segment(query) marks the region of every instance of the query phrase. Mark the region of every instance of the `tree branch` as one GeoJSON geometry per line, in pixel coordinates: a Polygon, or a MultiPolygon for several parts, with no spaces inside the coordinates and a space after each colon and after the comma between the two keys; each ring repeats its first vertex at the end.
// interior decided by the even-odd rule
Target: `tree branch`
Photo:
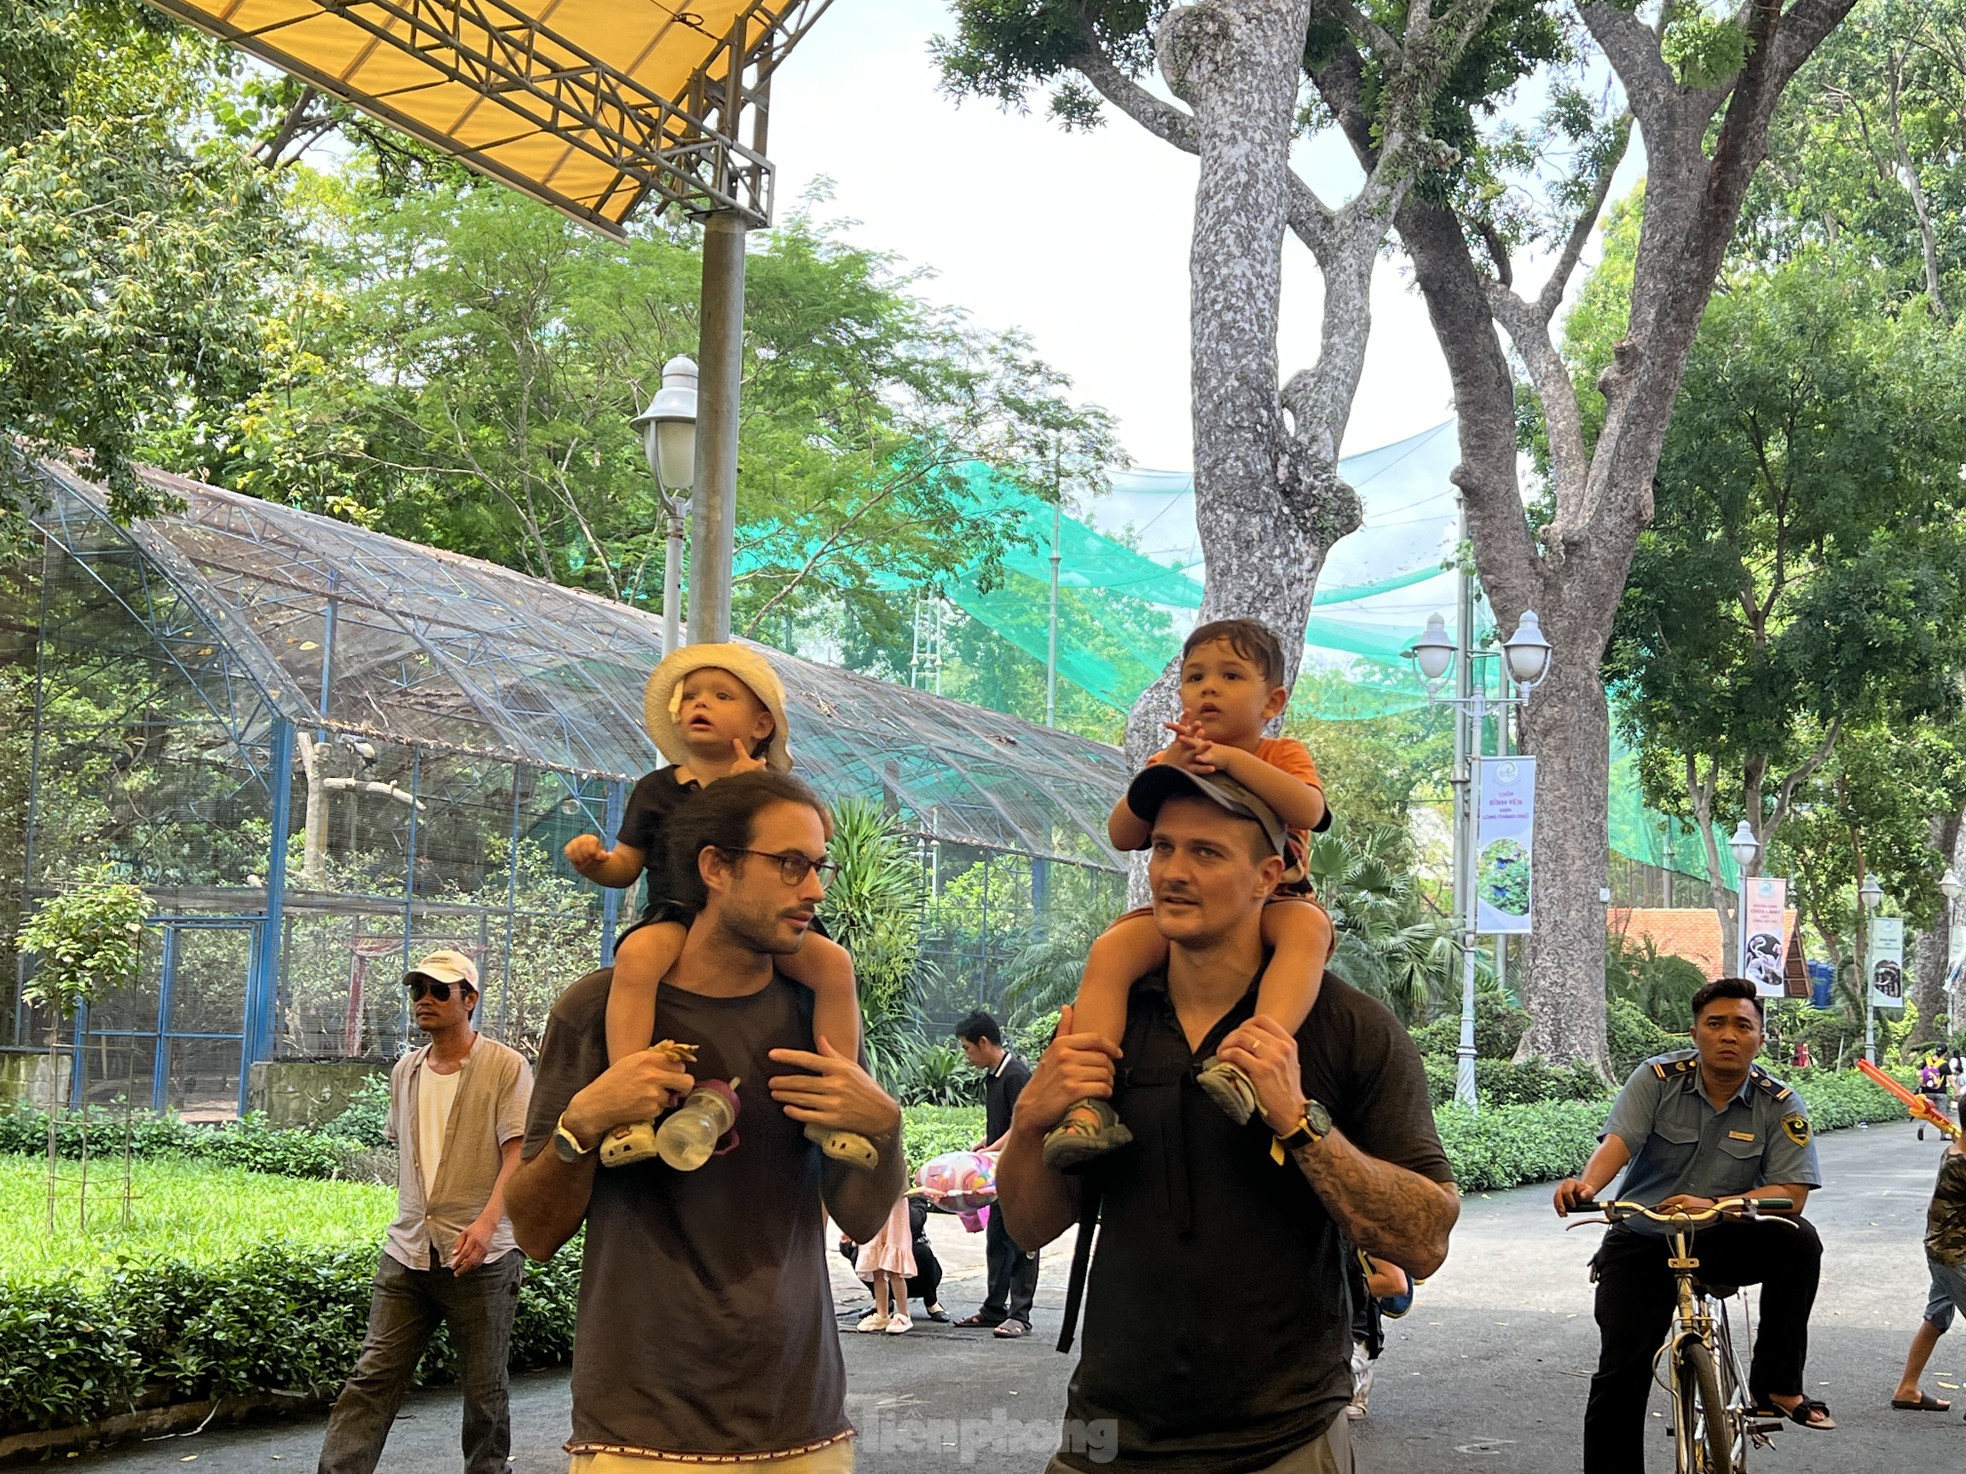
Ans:
{"type": "Polygon", "coordinates": [[[1669,129],[1672,100],[1679,86],[1661,56],[1659,37],[1630,10],[1599,0],[1577,6],[1578,13],[1617,74],[1650,147],[1669,129]]]}
{"type": "Polygon", "coordinates": [[[1779,786],[1775,805],[1761,836],[1764,849],[1771,841],[1776,830],[1789,814],[1796,789],[1810,777],[1831,755],[1840,734],[1841,717],[1836,717],[1829,723],[1824,739],[1808,758],[1784,778],[1779,786]]]}
{"type": "Polygon", "coordinates": [[[1628,150],[1634,118],[1629,108],[1614,126],[1619,141],[1602,162],[1589,202],[1579,213],[1537,301],[1537,309],[1544,324],[1553,321],[1573,272],[1604,208],[1616,171],[1628,150]]]}

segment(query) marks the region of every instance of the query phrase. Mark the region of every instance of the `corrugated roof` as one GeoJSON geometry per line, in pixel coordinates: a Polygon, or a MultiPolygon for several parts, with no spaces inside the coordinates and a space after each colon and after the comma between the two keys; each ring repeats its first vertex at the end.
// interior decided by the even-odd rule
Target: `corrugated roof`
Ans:
{"type": "MultiPolygon", "coordinates": [[[[443,0],[152,0],[156,5],[496,178],[612,235],[650,192],[697,209],[734,208],[763,224],[770,216],[770,168],[761,151],[737,140],[746,106],[761,97],[770,72],[826,0],[443,0]]],[[[762,146],[762,117],[752,137],[762,146]]]]}
{"type": "MultiPolygon", "coordinates": [[[[101,490],[55,460],[41,463],[53,496],[40,523],[77,556],[127,540],[196,607],[272,708],[296,723],[476,758],[498,759],[593,777],[634,779],[661,762],[642,720],[642,691],[663,651],[660,616],[481,561],[147,469],[143,479],[183,509],[119,529],[107,520],[101,490]]],[[[1117,865],[1105,835],[1105,820],[1130,774],[1117,748],[987,710],[760,648],[786,684],[791,740],[801,773],[827,795],[882,797],[932,837],[1084,863],[1117,865]]],[[[194,643],[185,657],[220,658],[194,643]]]]}

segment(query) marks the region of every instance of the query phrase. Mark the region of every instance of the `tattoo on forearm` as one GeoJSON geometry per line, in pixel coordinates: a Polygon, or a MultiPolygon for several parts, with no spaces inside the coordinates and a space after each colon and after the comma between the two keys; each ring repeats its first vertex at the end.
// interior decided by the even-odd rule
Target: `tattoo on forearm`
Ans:
{"type": "Polygon", "coordinates": [[[1458,1199],[1452,1192],[1418,1174],[1365,1155],[1335,1131],[1321,1143],[1308,1144],[1293,1151],[1294,1160],[1347,1235],[1357,1246],[1408,1269],[1433,1265],[1445,1254],[1448,1235],[1458,1216],[1458,1199]]]}

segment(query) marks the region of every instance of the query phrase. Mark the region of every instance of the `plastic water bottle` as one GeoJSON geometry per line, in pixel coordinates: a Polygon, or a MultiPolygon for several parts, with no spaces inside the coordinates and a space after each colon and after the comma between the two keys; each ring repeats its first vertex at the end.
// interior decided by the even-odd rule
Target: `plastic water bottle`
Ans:
{"type": "Polygon", "coordinates": [[[721,1081],[711,1080],[697,1085],[681,1105],[661,1122],[656,1134],[657,1151],[664,1162],[678,1171],[694,1171],[703,1166],[716,1151],[718,1142],[734,1125],[737,1114],[737,1101],[731,1086],[721,1081]]]}

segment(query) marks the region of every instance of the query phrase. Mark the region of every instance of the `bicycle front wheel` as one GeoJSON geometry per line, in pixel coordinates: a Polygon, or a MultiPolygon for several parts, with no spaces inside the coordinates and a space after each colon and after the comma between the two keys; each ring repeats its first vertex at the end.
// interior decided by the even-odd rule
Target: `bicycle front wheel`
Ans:
{"type": "Polygon", "coordinates": [[[1709,1348],[1699,1340],[1687,1339],[1674,1351],[1674,1366],[1676,1467],[1680,1474],[1743,1474],[1735,1463],[1728,1423],[1728,1409],[1721,1392],[1719,1377],[1709,1348]]]}

